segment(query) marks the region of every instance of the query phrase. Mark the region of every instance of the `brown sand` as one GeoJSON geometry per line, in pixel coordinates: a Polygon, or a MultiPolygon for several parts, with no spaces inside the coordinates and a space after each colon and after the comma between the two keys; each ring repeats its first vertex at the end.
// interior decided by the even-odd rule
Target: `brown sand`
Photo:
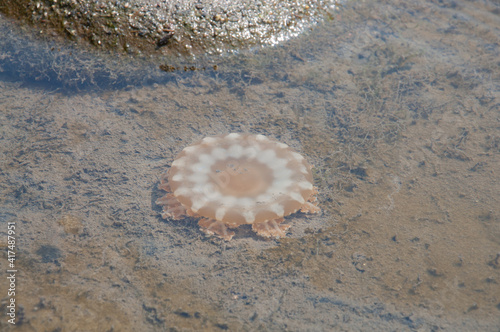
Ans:
{"type": "MultiPolygon", "coordinates": [[[[152,331],[228,330],[233,331],[277,330],[304,331],[410,330],[497,331],[500,326],[500,134],[499,7],[489,2],[423,2],[412,5],[395,1],[387,4],[351,4],[333,22],[280,48],[268,49],[242,60],[241,71],[221,65],[217,72],[169,73],[176,78],[167,83],[134,88],[86,93],[63,94],[4,81],[0,81],[0,130],[1,246],[6,247],[6,221],[17,222],[17,278],[18,328],[27,331],[77,330],[152,331]],[[289,219],[291,235],[279,242],[255,237],[249,228],[239,228],[231,243],[203,236],[193,220],[163,221],[154,202],[161,194],[157,189],[158,179],[180,149],[205,136],[237,131],[266,134],[290,145],[314,164],[322,215],[297,215],[289,219]]],[[[2,306],[6,306],[8,283],[1,277],[2,306]]],[[[1,269],[6,271],[7,257],[5,249],[0,256],[1,269]]],[[[2,331],[9,326],[6,315],[0,321],[2,331]]]]}

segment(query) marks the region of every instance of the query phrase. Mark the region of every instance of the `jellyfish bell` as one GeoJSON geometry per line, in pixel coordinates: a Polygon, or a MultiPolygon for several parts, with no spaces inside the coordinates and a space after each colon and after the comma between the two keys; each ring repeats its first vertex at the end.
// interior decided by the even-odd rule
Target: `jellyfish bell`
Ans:
{"type": "Polygon", "coordinates": [[[157,200],[157,204],[163,207],[162,218],[180,219],[186,215],[201,218],[199,222],[200,229],[208,235],[216,235],[229,241],[235,234],[227,228],[235,228],[243,224],[251,224],[254,231],[259,235],[265,237],[283,237],[290,225],[282,224],[283,218],[298,211],[316,213],[320,211],[315,198],[317,191],[313,184],[311,166],[303,156],[293,151],[288,145],[271,140],[262,135],[232,133],[227,135],[207,137],[196,143],[187,147],[177,156],[168,172],[161,178],[159,189],[167,191],[166,195],[157,200]]]}

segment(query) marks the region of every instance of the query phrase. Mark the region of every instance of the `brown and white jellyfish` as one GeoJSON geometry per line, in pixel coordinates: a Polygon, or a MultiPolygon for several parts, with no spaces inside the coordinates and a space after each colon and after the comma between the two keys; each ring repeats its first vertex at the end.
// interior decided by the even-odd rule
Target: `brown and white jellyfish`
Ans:
{"type": "Polygon", "coordinates": [[[201,218],[199,222],[200,230],[209,235],[216,235],[228,241],[233,237],[234,232],[229,230],[244,224],[251,224],[254,231],[259,235],[265,237],[284,237],[286,231],[290,226],[282,223],[285,217],[300,210],[305,213],[316,213],[320,211],[315,196],[317,191],[313,184],[311,166],[302,155],[292,150],[288,145],[271,140],[262,135],[232,133],[227,135],[205,138],[181,151],[172,164],[168,172],[162,176],[159,189],[167,191],[166,195],[158,199],[156,203],[163,207],[162,217],[178,220],[186,216],[201,218]]]}

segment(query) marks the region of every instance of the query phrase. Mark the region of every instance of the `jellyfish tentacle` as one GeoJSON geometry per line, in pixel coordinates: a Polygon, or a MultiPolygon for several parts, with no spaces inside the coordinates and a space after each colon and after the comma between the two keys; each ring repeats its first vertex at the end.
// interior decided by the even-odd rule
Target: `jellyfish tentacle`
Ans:
{"type": "Polygon", "coordinates": [[[163,206],[163,210],[161,214],[162,218],[166,219],[168,218],[176,220],[179,220],[188,215],[185,208],[177,199],[172,193],[167,193],[166,195],[158,199],[156,202],[157,205],[163,206]]]}
{"type": "Polygon", "coordinates": [[[227,241],[231,240],[235,233],[231,231],[229,231],[227,227],[223,222],[212,219],[202,218],[198,223],[201,231],[208,235],[216,235],[221,238],[227,241]]]}
{"type": "Polygon", "coordinates": [[[268,221],[257,223],[252,224],[252,229],[260,236],[269,238],[272,237],[277,238],[286,236],[286,232],[290,225],[282,224],[280,223],[284,221],[283,217],[278,219],[268,220],[268,221]]]}
{"type": "Polygon", "coordinates": [[[317,205],[317,203],[313,203],[307,202],[301,207],[300,211],[304,213],[317,213],[321,211],[321,210],[317,205]]]}

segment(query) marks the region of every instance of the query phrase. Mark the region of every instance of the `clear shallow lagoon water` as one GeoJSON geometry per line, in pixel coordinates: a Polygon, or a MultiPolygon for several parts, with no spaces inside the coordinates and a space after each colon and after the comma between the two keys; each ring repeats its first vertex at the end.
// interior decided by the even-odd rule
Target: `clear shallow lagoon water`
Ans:
{"type": "MultiPolygon", "coordinates": [[[[392,2],[386,3],[347,3],[333,20],[281,46],[216,58],[187,60],[165,59],[150,61],[96,54],[44,40],[13,38],[0,52],[0,171],[1,269],[7,271],[7,222],[16,222],[17,328],[21,330],[249,330],[473,330],[498,331],[500,324],[500,193],[499,177],[500,7],[495,2],[392,2]],[[192,218],[177,222],[161,219],[155,201],[163,193],[156,189],[159,178],[181,149],[202,137],[229,132],[262,133],[291,145],[314,165],[322,215],[295,215],[286,219],[292,226],[286,239],[268,241],[254,236],[249,228],[241,228],[230,243],[203,236],[192,218]],[[170,73],[158,69],[159,64],[179,68],[170,73]]],[[[1,278],[2,306],[6,310],[8,282],[1,278]]],[[[5,20],[2,25],[9,35],[17,33],[5,20]]],[[[11,327],[5,316],[0,322],[1,330],[11,327]]]]}

